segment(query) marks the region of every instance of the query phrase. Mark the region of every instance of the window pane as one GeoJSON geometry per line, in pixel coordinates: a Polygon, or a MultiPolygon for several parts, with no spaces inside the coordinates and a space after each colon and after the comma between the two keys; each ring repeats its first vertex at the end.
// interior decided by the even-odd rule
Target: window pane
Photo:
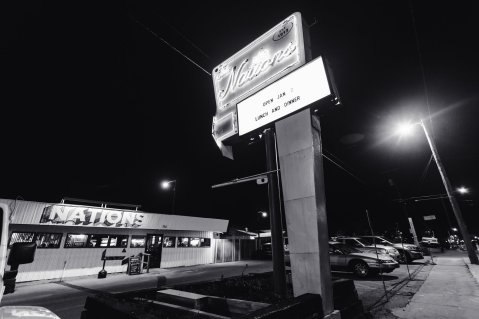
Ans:
{"type": "Polygon", "coordinates": [[[81,234],[68,234],[65,243],[65,248],[81,248],[86,247],[88,236],[89,235],[81,234]]]}
{"type": "Polygon", "coordinates": [[[201,241],[200,246],[203,247],[210,247],[211,245],[211,239],[209,238],[201,238],[201,241]]]}
{"type": "Polygon", "coordinates": [[[168,248],[174,248],[175,246],[176,237],[164,237],[163,246],[163,247],[168,248]]]}
{"type": "Polygon", "coordinates": [[[127,247],[128,241],[128,235],[112,235],[111,234],[110,239],[109,247],[115,247],[122,248],[127,247]]]}
{"type": "Polygon", "coordinates": [[[145,237],[143,236],[132,236],[131,242],[130,244],[130,248],[144,248],[145,246],[145,237]]]}
{"type": "Polygon", "coordinates": [[[200,247],[200,238],[190,238],[190,247],[200,247]]]}
{"type": "Polygon", "coordinates": [[[21,242],[33,242],[34,240],[34,233],[14,232],[13,232],[10,239],[9,247],[11,248],[11,247],[14,243],[21,242]]]}
{"type": "Polygon", "coordinates": [[[91,247],[95,248],[100,247],[108,247],[109,237],[109,235],[101,234],[92,234],[89,239],[88,242],[88,246],[86,247],[91,247]]]}
{"type": "Polygon", "coordinates": [[[189,238],[187,237],[178,237],[177,246],[178,247],[189,247],[189,238]]]}
{"type": "Polygon", "coordinates": [[[38,233],[36,236],[36,243],[38,248],[59,248],[61,243],[62,235],[61,233],[38,233]]]}

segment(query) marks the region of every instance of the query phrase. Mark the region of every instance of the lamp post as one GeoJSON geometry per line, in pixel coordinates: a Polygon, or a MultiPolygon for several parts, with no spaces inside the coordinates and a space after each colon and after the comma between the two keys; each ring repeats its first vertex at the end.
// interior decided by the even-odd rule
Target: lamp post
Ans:
{"type": "Polygon", "coordinates": [[[468,254],[471,264],[479,264],[479,260],[477,254],[473,248],[469,233],[463,219],[462,213],[454,194],[454,191],[446,174],[444,167],[440,158],[434,141],[429,134],[429,133],[422,119],[419,123],[401,125],[399,128],[399,133],[406,134],[410,134],[413,128],[412,125],[419,124],[422,128],[424,132],[432,153],[434,159],[439,171],[440,175],[448,196],[452,209],[457,221],[459,229],[465,243],[468,254]]]}
{"type": "Polygon", "coordinates": [[[172,189],[173,193],[172,204],[172,213],[174,216],[175,212],[175,202],[176,184],[176,180],[164,180],[166,181],[162,181],[161,185],[162,189],[167,190],[172,189]]]}

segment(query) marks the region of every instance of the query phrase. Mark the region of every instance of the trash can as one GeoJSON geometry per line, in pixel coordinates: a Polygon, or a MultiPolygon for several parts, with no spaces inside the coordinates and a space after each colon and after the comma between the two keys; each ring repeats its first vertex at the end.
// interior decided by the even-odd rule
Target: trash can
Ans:
{"type": "Polygon", "coordinates": [[[98,274],[98,279],[101,279],[106,278],[107,274],[107,271],[104,269],[102,269],[98,274]]]}

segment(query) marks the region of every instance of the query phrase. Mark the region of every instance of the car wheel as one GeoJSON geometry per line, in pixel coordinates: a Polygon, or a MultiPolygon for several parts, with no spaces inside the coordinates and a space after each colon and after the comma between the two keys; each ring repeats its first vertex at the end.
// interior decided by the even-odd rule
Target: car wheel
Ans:
{"type": "Polygon", "coordinates": [[[412,259],[410,255],[406,252],[401,252],[398,260],[400,263],[407,264],[411,263],[412,259]]]}
{"type": "Polygon", "coordinates": [[[407,264],[410,264],[412,262],[412,258],[410,254],[406,253],[405,256],[405,260],[407,264]]]}
{"type": "Polygon", "coordinates": [[[368,276],[370,272],[368,265],[365,262],[361,261],[357,261],[353,263],[352,264],[352,270],[356,276],[363,278],[368,276]]]}

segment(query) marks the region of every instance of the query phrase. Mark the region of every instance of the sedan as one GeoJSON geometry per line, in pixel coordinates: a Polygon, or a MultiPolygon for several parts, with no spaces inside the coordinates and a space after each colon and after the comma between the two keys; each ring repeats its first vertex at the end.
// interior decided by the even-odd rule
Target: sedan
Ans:
{"type": "Polygon", "coordinates": [[[384,273],[389,273],[400,266],[393,258],[386,254],[381,254],[370,252],[363,252],[359,250],[341,243],[339,242],[329,242],[329,252],[331,269],[336,270],[351,271],[356,275],[364,278],[371,274],[384,273]]]}

